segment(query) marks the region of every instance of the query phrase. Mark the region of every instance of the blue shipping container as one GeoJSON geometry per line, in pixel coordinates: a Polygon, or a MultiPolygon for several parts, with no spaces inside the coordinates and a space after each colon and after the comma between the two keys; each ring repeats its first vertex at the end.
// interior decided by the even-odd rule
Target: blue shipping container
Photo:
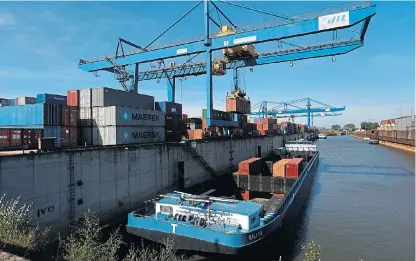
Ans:
{"type": "Polygon", "coordinates": [[[157,110],[165,112],[166,115],[182,115],[182,104],[164,101],[160,101],[162,102],[155,102],[155,110],[157,110]]]}
{"type": "Polygon", "coordinates": [[[40,103],[55,104],[66,105],[67,103],[67,96],[58,95],[52,94],[48,94],[44,93],[46,94],[38,94],[36,103],[40,103]]]}
{"type": "Polygon", "coordinates": [[[39,126],[40,129],[43,126],[60,126],[62,123],[62,105],[48,104],[29,104],[31,105],[14,106],[0,107],[0,126],[4,128],[4,127],[17,128],[21,128],[21,126],[30,126],[30,128],[37,128],[33,126],[39,126]]]}
{"type": "Polygon", "coordinates": [[[61,147],[62,143],[62,127],[60,126],[45,126],[43,130],[43,137],[56,137],[55,146],[57,147],[61,147]]]}
{"type": "Polygon", "coordinates": [[[16,106],[17,104],[16,99],[6,99],[2,101],[2,106],[16,106]]]}

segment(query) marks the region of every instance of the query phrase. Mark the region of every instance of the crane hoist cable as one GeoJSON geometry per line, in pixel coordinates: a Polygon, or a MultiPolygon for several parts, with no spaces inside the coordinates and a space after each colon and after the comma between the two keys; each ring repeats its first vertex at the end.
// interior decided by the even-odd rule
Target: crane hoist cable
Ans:
{"type": "Polygon", "coordinates": [[[202,3],[204,1],[201,1],[192,8],[185,14],[180,18],[173,24],[161,34],[157,37],[144,48],[145,49],[146,49],[152,44],[155,42],[167,32],[178,23],[190,13],[202,3]]]}
{"type": "Polygon", "coordinates": [[[219,2],[231,5],[242,8],[253,11],[269,15],[283,19],[293,21],[294,19],[284,16],[273,13],[268,12],[251,7],[238,4],[232,3],[233,2],[228,2],[220,0],[219,1],[219,2]]]}
{"type": "Polygon", "coordinates": [[[233,23],[232,22],[221,10],[222,9],[219,9],[217,5],[213,2],[211,2],[215,8],[219,11],[230,24],[236,28],[239,28],[233,23]]]}

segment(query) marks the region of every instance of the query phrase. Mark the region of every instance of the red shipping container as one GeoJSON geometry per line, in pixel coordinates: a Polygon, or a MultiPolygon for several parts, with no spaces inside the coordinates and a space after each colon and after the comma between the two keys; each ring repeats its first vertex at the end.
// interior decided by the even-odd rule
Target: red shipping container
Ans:
{"type": "Polygon", "coordinates": [[[79,109],[78,107],[70,106],[69,109],[69,126],[73,127],[77,127],[79,119],[79,109]]]}
{"type": "Polygon", "coordinates": [[[63,105],[62,108],[62,117],[61,115],[62,122],[62,126],[69,126],[70,124],[70,110],[68,106],[63,105]]]}
{"type": "Polygon", "coordinates": [[[260,158],[250,158],[250,159],[243,161],[240,162],[238,166],[238,171],[240,175],[257,175],[261,173],[263,165],[262,159],[260,158]]]}
{"type": "Polygon", "coordinates": [[[79,90],[69,90],[71,91],[67,91],[67,104],[68,106],[72,106],[79,107],[79,99],[80,97],[79,90]]]}
{"type": "Polygon", "coordinates": [[[0,148],[10,147],[10,130],[8,129],[0,129],[0,148]]]}
{"type": "Polygon", "coordinates": [[[42,136],[42,130],[40,129],[24,129],[22,132],[22,143],[25,147],[26,145],[28,149],[34,149],[38,148],[38,138],[41,138],[42,136]]]}
{"type": "Polygon", "coordinates": [[[303,158],[294,158],[292,159],[286,163],[286,177],[289,178],[298,178],[301,173],[303,170],[303,158]]]}

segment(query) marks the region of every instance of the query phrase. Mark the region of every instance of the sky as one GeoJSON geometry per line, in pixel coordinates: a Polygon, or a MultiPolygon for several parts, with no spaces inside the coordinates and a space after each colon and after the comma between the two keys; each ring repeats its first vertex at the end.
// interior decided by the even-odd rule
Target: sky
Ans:
{"type": "MultiPolygon", "coordinates": [[[[122,89],[111,73],[101,72],[97,77],[78,68],[79,59],[90,59],[102,57],[107,54],[114,54],[119,36],[142,46],[148,44],[188,10],[197,2],[172,2],[1,2],[0,15],[0,98],[11,98],[22,96],[34,96],[39,93],[65,94],[66,90],[105,86],[122,89]]],[[[240,71],[240,83],[254,105],[262,100],[284,102],[309,97],[335,107],[347,106],[342,116],[314,118],[314,125],[325,128],[331,124],[359,124],[364,121],[377,121],[394,117],[409,115],[415,103],[415,2],[375,2],[378,13],[372,19],[366,35],[364,46],[352,52],[337,57],[336,62],[332,62],[330,57],[298,61],[291,67],[286,63],[273,64],[255,67],[252,73],[247,68],[240,71]]],[[[201,116],[201,110],[206,107],[206,78],[198,75],[177,83],[177,101],[183,102],[184,112],[192,116],[201,116]]],[[[204,32],[203,7],[202,4],[155,43],[161,44],[202,36],[204,32]]],[[[341,2],[245,2],[241,4],[284,15],[292,15],[344,4],[341,2]]],[[[218,6],[236,26],[273,19],[273,17],[217,2],[218,6]]],[[[225,110],[225,96],[232,88],[232,71],[223,76],[214,76],[214,109],[225,110]]],[[[159,81],[145,81],[139,83],[139,92],[154,96],[156,100],[167,100],[166,79],[159,81]]],[[[332,33],[286,41],[303,46],[332,41],[332,33]]],[[[277,51],[277,42],[256,45],[256,51],[277,51]]],[[[339,32],[338,38],[356,36],[355,32],[339,32]]],[[[305,123],[306,118],[296,118],[294,122],[305,123]]],[[[205,57],[196,57],[194,61],[200,61],[205,57]]]]}

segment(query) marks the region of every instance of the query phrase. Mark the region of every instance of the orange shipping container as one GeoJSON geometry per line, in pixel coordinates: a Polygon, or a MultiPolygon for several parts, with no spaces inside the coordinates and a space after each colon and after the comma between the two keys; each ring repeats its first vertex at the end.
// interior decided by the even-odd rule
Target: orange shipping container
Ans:
{"type": "Polygon", "coordinates": [[[67,105],[70,106],[74,106],[79,107],[79,99],[80,95],[79,94],[79,90],[69,90],[71,91],[67,91],[67,105]]]}
{"type": "Polygon", "coordinates": [[[196,129],[192,130],[190,129],[186,131],[188,131],[188,133],[189,139],[194,140],[202,139],[202,129],[196,129]]]}
{"type": "Polygon", "coordinates": [[[290,159],[283,159],[273,164],[273,176],[282,177],[286,177],[286,163],[290,161],[290,159]]]}
{"type": "Polygon", "coordinates": [[[273,128],[273,126],[270,122],[269,120],[269,123],[263,123],[262,131],[263,130],[272,130],[273,128]]]}
{"type": "Polygon", "coordinates": [[[231,99],[226,98],[226,111],[229,112],[236,112],[245,114],[249,114],[251,112],[250,107],[251,104],[250,101],[245,100],[237,98],[231,99]]]}

